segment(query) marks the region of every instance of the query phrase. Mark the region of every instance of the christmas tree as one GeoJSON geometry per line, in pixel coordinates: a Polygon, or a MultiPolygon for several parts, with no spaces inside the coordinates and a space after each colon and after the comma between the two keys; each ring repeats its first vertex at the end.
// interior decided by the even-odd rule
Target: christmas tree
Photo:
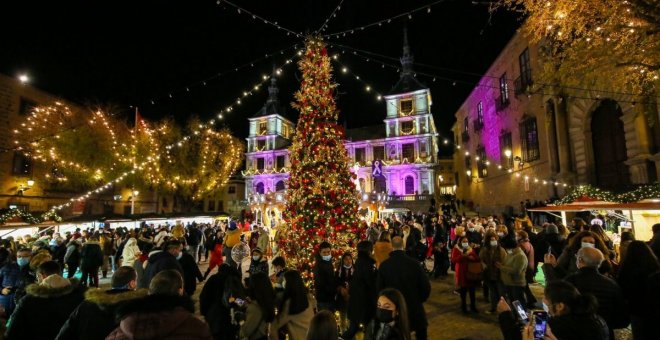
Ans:
{"type": "Polygon", "coordinates": [[[337,124],[338,112],[333,94],[336,86],[332,81],[330,61],[324,43],[320,37],[309,37],[306,42],[306,51],[299,65],[302,75],[301,88],[295,95],[296,102],[292,106],[300,112],[295,135],[290,150],[291,169],[288,185],[286,217],[287,222],[280,246],[283,250],[288,262],[300,271],[306,281],[311,283],[311,269],[314,262],[314,256],[321,242],[328,241],[333,245],[333,256],[337,256],[347,248],[352,237],[357,234],[358,216],[357,192],[353,181],[354,175],[349,172],[347,152],[344,146],[344,130],[337,124]]]}

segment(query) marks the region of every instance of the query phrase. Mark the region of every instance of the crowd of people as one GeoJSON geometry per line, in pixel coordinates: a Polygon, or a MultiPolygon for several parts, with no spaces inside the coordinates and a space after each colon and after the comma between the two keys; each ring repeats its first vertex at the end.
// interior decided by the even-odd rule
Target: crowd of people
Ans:
{"type": "Polygon", "coordinates": [[[547,222],[535,227],[530,219],[518,220],[495,216],[469,218],[444,211],[396,216],[370,223],[364,222],[352,241],[354,248],[341,248],[326,241],[316,246],[312,282],[304,282],[302,272],[288,266],[286,257],[279,253],[270,228],[237,222],[164,226],[143,225],[131,231],[126,228],[86,230],[63,234],[49,232],[37,237],[8,238],[0,241],[0,305],[6,320],[6,339],[354,339],[359,332],[366,339],[427,339],[428,322],[424,305],[431,293],[430,279],[447,277],[451,269],[454,273],[455,294],[460,295],[460,310],[465,314],[478,313],[476,292],[482,293],[490,308],[484,313],[497,315],[504,339],[528,339],[531,330],[512,308],[515,301],[530,309],[545,309],[550,316],[547,337],[559,339],[613,339],[613,330],[631,325],[634,339],[660,339],[660,335],[652,323],[659,313],[653,309],[660,298],[660,224],[653,227],[654,237],[650,242],[638,241],[627,231],[616,246],[604,231],[604,224],[575,218],[569,226],[547,222]],[[542,299],[537,300],[529,286],[541,270],[547,281],[542,299]],[[240,259],[231,250],[244,244],[249,245],[250,254],[240,259]],[[111,272],[110,289],[99,289],[99,274],[105,279],[111,272]],[[197,302],[192,299],[199,282],[205,282],[197,302]],[[198,263],[208,262],[208,269],[202,274],[198,263]]]}

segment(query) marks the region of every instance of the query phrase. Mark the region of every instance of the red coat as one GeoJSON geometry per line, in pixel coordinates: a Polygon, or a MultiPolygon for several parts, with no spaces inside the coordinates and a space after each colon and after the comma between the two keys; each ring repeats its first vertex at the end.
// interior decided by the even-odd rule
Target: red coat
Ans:
{"type": "Polygon", "coordinates": [[[467,257],[463,256],[463,251],[457,247],[453,247],[452,252],[451,259],[454,264],[455,262],[455,281],[456,287],[462,288],[463,287],[471,287],[475,286],[475,282],[467,279],[467,268],[468,262],[479,262],[480,260],[478,254],[472,248],[467,255],[467,257]]]}
{"type": "Polygon", "coordinates": [[[209,266],[209,268],[213,268],[217,266],[219,266],[223,264],[223,245],[220,243],[216,243],[211,251],[209,266]]]}

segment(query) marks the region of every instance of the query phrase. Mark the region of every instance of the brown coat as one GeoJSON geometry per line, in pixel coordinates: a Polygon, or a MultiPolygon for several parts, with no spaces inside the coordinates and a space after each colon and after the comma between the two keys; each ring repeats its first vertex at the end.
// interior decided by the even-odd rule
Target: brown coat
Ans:
{"type": "Polygon", "coordinates": [[[212,339],[208,325],[194,316],[194,302],[187,296],[151,295],[143,298],[132,300],[119,307],[117,311],[117,318],[121,320],[120,325],[105,340],[153,339],[165,340],[212,339]]]}

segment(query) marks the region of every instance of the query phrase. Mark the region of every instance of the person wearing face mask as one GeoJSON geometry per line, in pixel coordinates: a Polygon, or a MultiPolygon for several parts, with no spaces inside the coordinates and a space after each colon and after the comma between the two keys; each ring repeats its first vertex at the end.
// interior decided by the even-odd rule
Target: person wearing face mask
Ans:
{"type": "Polygon", "coordinates": [[[340,331],[343,332],[347,330],[348,326],[347,311],[347,307],[349,296],[349,283],[352,278],[354,273],[353,258],[351,252],[347,252],[342,255],[341,264],[336,271],[337,292],[335,298],[335,306],[340,315],[340,331]]]}
{"type": "Polygon", "coordinates": [[[190,253],[185,251],[181,251],[178,261],[183,271],[184,288],[184,292],[189,296],[193,296],[196,289],[197,283],[198,281],[201,282],[204,280],[204,276],[201,272],[196,262],[194,256],[190,253]]]}
{"type": "Polygon", "coordinates": [[[22,282],[26,272],[29,271],[29,266],[31,255],[30,249],[25,248],[18,251],[16,263],[10,260],[0,269],[0,281],[1,287],[0,304],[4,309],[7,316],[11,315],[15,307],[14,300],[16,291],[19,286],[26,287],[22,282]]]}
{"type": "Polygon", "coordinates": [[[575,235],[564,249],[558,260],[551,254],[544,255],[544,262],[542,269],[547,280],[558,279],[562,279],[578,271],[577,264],[577,252],[582,248],[587,247],[596,248],[602,252],[605,258],[599,269],[600,273],[606,275],[611,274],[612,268],[609,258],[609,252],[604,243],[597,235],[589,231],[582,231],[575,235]]]}
{"type": "Polygon", "coordinates": [[[84,299],[84,288],[77,279],[67,279],[61,276],[59,264],[53,261],[45,261],[38,266],[37,271],[38,283],[33,283],[26,288],[26,295],[19,302],[8,323],[5,339],[11,340],[16,339],[54,339],[71,313],[84,299]]]}
{"type": "MultiPolygon", "coordinates": [[[[546,339],[575,340],[598,340],[609,339],[609,330],[606,323],[597,313],[597,303],[594,296],[582,294],[570,283],[560,280],[548,282],[544,291],[543,307],[549,317],[546,329],[546,339]]],[[[499,322],[501,331],[505,340],[533,339],[534,325],[530,324],[525,326],[518,323],[508,303],[502,298],[498,304],[499,322]]]]}
{"type": "Polygon", "coordinates": [[[268,274],[268,264],[267,257],[263,256],[263,252],[261,248],[257,247],[252,250],[252,255],[250,265],[247,272],[252,275],[258,272],[262,272],[263,273],[268,274]]]}
{"type": "Polygon", "coordinates": [[[318,310],[327,310],[334,311],[334,299],[338,285],[334,274],[334,270],[332,260],[332,245],[328,242],[325,241],[320,244],[316,257],[316,264],[314,268],[315,297],[317,301],[318,310]]]}
{"type": "Polygon", "coordinates": [[[151,252],[147,261],[147,266],[145,272],[145,281],[147,285],[151,282],[152,278],[157,274],[162,271],[171,269],[176,270],[183,276],[183,269],[178,260],[182,258],[183,246],[181,242],[177,240],[167,241],[163,246],[163,251],[151,252]]]}
{"type": "Polygon", "coordinates": [[[111,280],[111,289],[107,290],[95,289],[90,289],[85,292],[85,299],[71,314],[66,322],[60,330],[56,340],[71,340],[75,339],[96,340],[101,340],[106,338],[118,325],[115,319],[115,312],[118,306],[131,300],[144,297],[148,294],[146,289],[137,289],[137,273],[133,267],[122,266],[113,273],[111,280]]]}
{"type": "Polygon", "coordinates": [[[484,283],[488,288],[488,297],[491,307],[487,313],[491,314],[495,312],[497,304],[501,296],[505,296],[505,288],[502,282],[499,268],[496,267],[496,263],[502,263],[506,257],[506,252],[499,244],[497,235],[493,232],[486,232],[486,239],[487,241],[479,253],[479,257],[481,260],[484,267],[484,274],[483,272],[484,283]]]}
{"type": "Polygon", "coordinates": [[[375,261],[371,256],[373,245],[368,241],[362,241],[357,244],[357,259],[354,265],[354,269],[353,274],[348,286],[349,294],[347,316],[350,322],[347,330],[342,334],[342,338],[346,340],[352,340],[359,329],[361,325],[366,325],[374,318],[377,297],[376,282],[376,272],[375,261]]]}
{"type": "Polygon", "coordinates": [[[411,338],[406,302],[402,294],[397,290],[392,288],[388,288],[381,291],[378,297],[376,315],[374,320],[370,322],[366,329],[364,340],[410,340],[411,338]]]}
{"type": "Polygon", "coordinates": [[[468,264],[471,262],[480,262],[479,256],[475,250],[471,248],[467,237],[460,237],[452,250],[452,262],[455,263],[455,286],[459,288],[461,299],[461,309],[463,313],[467,313],[466,296],[469,292],[470,302],[470,309],[473,313],[477,313],[475,293],[475,288],[478,283],[468,277],[468,264]]]}
{"type": "Polygon", "coordinates": [[[466,236],[471,246],[476,249],[474,250],[478,253],[480,248],[483,241],[483,237],[482,232],[478,229],[476,225],[472,223],[468,223],[468,227],[467,229],[466,236]]]}

